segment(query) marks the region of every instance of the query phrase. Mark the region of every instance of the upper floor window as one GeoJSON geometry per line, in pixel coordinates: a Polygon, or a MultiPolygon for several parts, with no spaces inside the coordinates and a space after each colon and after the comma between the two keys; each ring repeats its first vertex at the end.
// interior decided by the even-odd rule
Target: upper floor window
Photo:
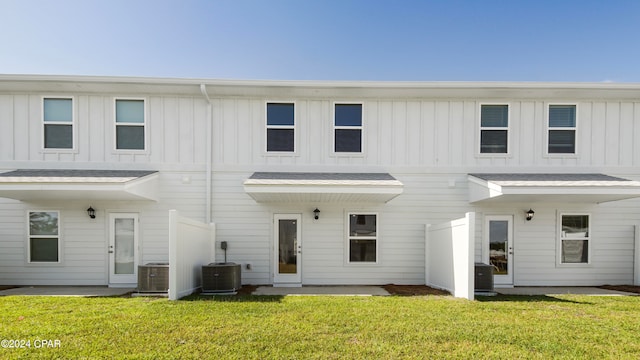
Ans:
{"type": "Polygon", "coordinates": [[[493,153],[504,154],[508,153],[508,145],[509,113],[508,105],[481,105],[480,134],[480,153],[493,153]]]}
{"type": "Polygon", "coordinates": [[[295,152],[295,107],[294,103],[267,103],[266,117],[266,123],[267,127],[266,134],[267,152],[295,152]]]}
{"type": "Polygon", "coordinates": [[[349,232],[348,236],[349,258],[349,263],[359,263],[364,262],[373,263],[377,262],[377,238],[378,240],[377,218],[377,214],[349,213],[349,232]]]}
{"type": "Polygon", "coordinates": [[[589,263],[589,250],[591,241],[590,230],[590,216],[587,214],[560,214],[560,222],[561,226],[559,239],[560,259],[560,264],[585,264],[589,263]]]}
{"type": "Polygon", "coordinates": [[[73,100],[70,98],[43,98],[43,145],[44,149],[73,149],[74,145],[73,136],[73,100]]]}
{"type": "Polygon", "coordinates": [[[59,211],[29,211],[28,246],[28,250],[29,262],[59,262],[60,237],[59,226],[59,211]]]}
{"type": "Polygon", "coordinates": [[[115,145],[117,150],[145,150],[145,107],[144,100],[116,99],[115,104],[116,109],[115,128],[115,145]]]}
{"type": "Polygon", "coordinates": [[[334,115],[334,152],[338,153],[339,152],[358,153],[362,152],[362,104],[335,104],[334,115]]]}
{"type": "Polygon", "coordinates": [[[576,105],[549,105],[548,114],[548,154],[576,154],[576,105]]]}

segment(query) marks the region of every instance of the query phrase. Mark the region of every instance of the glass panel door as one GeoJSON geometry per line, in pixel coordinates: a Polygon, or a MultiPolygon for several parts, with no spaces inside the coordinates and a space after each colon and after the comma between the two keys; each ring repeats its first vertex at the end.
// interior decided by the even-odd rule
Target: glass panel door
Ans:
{"type": "Polygon", "coordinates": [[[292,215],[274,214],[275,265],[274,285],[281,284],[301,284],[301,273],[300,269],[301,261],[301,251],[300,226],[301,216],[297,214],[292,215]]]}
{"type": "Polygon", "coordinates": [[[115,236],[114,242],[115,246],[114,251],[114,270],[115,274],[134,274],[134,218],[117,218],[115,221],[114,237],[115,236]]]}
{"type": "Polygon", "coordinates": [[[109,256],[109,284],[127,284],[135,287],[137,281],[137,269],[138,263],[137,258],[138,236],[138,214],[111,213],[109,217],[110,221],[109,223],[110,231],[108,252],[109,256]]]}
{"type": "Polygon", "coordinates": [[[492,265],[494,274],[494,285],[513,285],[513,255],[512,232],[512,216],[487,216],[485,224],[486,233],[485,238],[485,245],[488,250],[488,264],[492,265]]]}

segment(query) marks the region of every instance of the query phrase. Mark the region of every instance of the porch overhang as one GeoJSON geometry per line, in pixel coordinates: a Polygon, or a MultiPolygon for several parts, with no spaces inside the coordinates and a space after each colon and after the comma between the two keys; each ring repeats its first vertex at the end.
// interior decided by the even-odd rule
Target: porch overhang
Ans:
{"type": "Polygon", "coordinates": [[[244,181],[244,188],[246,193],[259,203],[278,202],[328,202],[383,203],[388,202],[403,192],[403,184],[388,173],[306,173],[284,172],[256,172],[251,177],[244,181]]]}
{"type": "Polygon", "coordinates": [[[521,202],[532,203],[547,202],[580,203],[601,203],[626,199],[640,197],[640,182],[602,174],[532,174],[528,173],[508,174],[468,174],[469,194],[469,203],[488,203],[521,202]]]}
{"type": "Polygon", "coordinates": [[[36,169],[18,170],[0,173],[0,197],[26,201],[67,200],[148,200],[157,201],[157,185],[158,175],[157,171],[136,170],[74,170],[58,169],[52,170],[36,169]]]}

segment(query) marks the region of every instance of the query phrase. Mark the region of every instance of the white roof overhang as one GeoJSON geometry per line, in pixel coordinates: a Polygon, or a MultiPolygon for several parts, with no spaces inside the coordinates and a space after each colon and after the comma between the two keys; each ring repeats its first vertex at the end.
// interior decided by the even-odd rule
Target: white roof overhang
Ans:
{"type": "Polygon", "coordinates": [[[67,200],[148,200],[157,201],[158,175],[157,171],[101,170],[17,170],[0,174],[0,197],[26,201],[67,200]]]}
{"type": "Polygon", "coordinates": [[[600,203],[640,197],[640,182],[601,174],[469,174],[468,178],[470,203],[483,203],[524,202],[528,203],[551,202],[578,203],[600,203]]]}
{"type": "Polygon", "coordinates": [[[244,183],[245,192],[257,202],[261,203],[274,202],[322,202],[385,203],[403,193],[403,184],[388,174],[384,173],[270,173],[255,173],[248,179],[244,183]]]}

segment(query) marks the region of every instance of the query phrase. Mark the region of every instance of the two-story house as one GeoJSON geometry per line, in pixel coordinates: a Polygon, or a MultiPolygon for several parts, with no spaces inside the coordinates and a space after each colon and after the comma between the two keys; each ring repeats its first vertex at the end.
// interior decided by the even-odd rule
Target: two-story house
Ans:
{"type": "Polygon", "coordinates": [[[295,286],[306,284],[425,284],[425,224],[435,224],[475,212],[474,261],[493,264],[497,286],[631,284],[640,274],[637,226],[640,220],[640,151],[640,95],[640,85],[633,84],[250,81],[66,76],[2,75],[0,83],[0,283],[22,285],[90,285],[135,286],[137,264],[168,261],[166,210],[177,209],[184,215],[203,222],[216,222],[217,242],[227,241],[226,260],[243,264],[243,283],[295,286]]]}

